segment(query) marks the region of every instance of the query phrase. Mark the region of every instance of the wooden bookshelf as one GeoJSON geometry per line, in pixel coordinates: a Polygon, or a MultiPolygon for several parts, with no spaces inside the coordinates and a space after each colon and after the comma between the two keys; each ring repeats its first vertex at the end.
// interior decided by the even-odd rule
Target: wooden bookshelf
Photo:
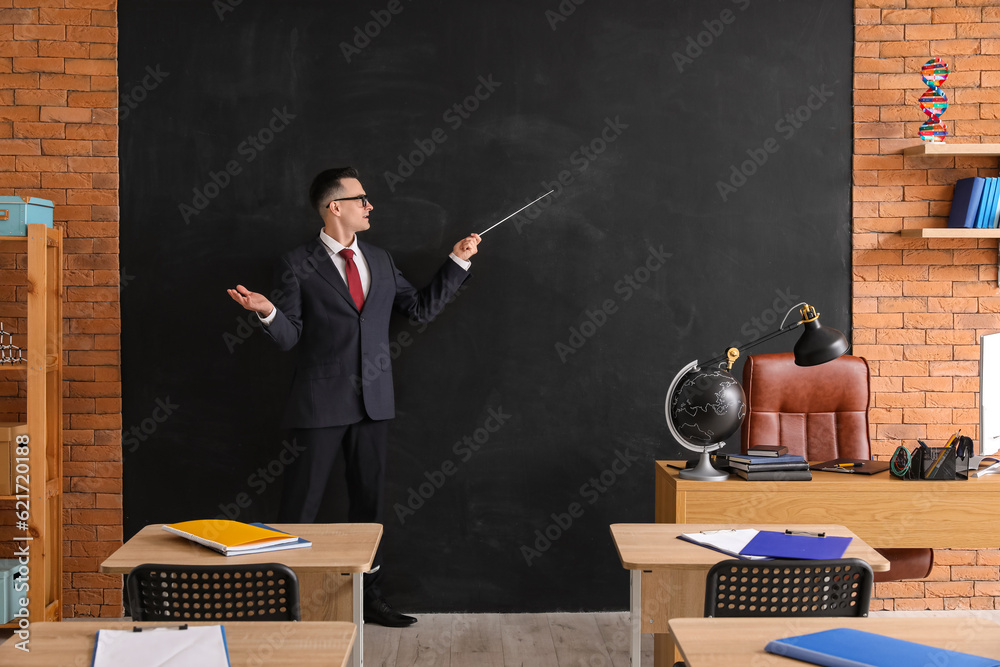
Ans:
{"type": "MultiPolygon", "coordinates": [[[[61,230],[49,228],[41,224],[28,224],[26,237],[0,237],[0,252],[27,253],[27,303],[26,362],[0,365],[0,367],[26,369],[26,409],[29,443],[28,463],[29,467],[28,493],[30,506],[26,530],[18,530],[15,535],[29,536],[29,618],[31,622],[62,620],[63,549],[62,512],[63,457],[62,416],[62,301],[63,281],[62,276],[63,240],[61,230]]],[[[0,496],[0,511],[14,511],[16,496],[0,496]]],[[[5,624],[1,628],[11,628],[15,624],[5,624]]]]}
{"type": "MultiPolygon", "coordinates": [[[[909,156],[943,156],[957,157],[962,156],[985,157],[993,157],[1000,156],[1000,144],[992,143],[972,143],[964,144],[940,142],[921,142],[920,144],[904,148],[903,154],[909,156]]],[[[979,229],[936,227],[919,229],[905,229],[901,231],[901,236],[905,238],[944,239],[1000,239],[1000,229],[979,229]]],[[[1000,254],[998,254],[998,286],[1000,286],[1000,254]]]]}

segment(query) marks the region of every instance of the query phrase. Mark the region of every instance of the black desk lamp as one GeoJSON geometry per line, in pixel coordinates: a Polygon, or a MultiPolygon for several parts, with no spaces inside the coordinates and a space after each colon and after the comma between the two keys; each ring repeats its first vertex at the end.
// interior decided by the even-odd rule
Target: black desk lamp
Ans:
{"type": "Polygon", "coordinates": [[[806,303],[800,303],[790,309],[777,330],[741,347],[730,347],[725,353],[702,364],[696,360],[681,369],[670,384],[665,401],[665,414],[668,427],[675,439],[685,448],[701,453],[697,467],[679,472],[681,478],[706,481],[722,481],[728,478],[728,473],[715,469],[711,464],[709,453],[723,447],[726,439],[738,430],[746,414],[745,395],[742,388],[730,372],[740,353],[802,326],[803,331],[793,350],[795,364],[801,366],[815,366],[836,359],[850,349],[846,337],[838,330],[820,325],[817,311],[806,303]],[[799,306],[801,320],[785,326],[788,316],[799,306]]]}

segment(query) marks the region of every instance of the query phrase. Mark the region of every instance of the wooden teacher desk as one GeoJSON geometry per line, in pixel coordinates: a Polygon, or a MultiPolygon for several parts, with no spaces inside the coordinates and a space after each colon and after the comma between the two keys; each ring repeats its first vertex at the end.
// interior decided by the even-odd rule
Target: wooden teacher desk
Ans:
{"type": "MultiPolygon", "coordinates": [[[[953,616],[929,618],[892,618],[886,617],[864,618],[694,618],[674,619],[669,624],[671,632],[677,639],[686,667],[732,667],[737,665],[759,667],[804,667],[806,663],[764,652],[764,648],[770,640],[840,628],[849,628],[1000,660],[1000,625],[982,618],[953,616]]],[[[934,661],[927,664],[942,665],[946,663],[934,661]]]]}
{"type": "Polygon", "coordinates": [[[630,614],[631,622],[631,665],[638,667],[640,634],[654,634],[654,665],[672,665],[681,658],[676,652],[673,637],[669,635],[668,622],[676,617],[703,617],[705,598],[705,583],[708,572],[715,563],[733,558],[720,552],[679,539],[679,534],[713,530],[752,528],[777,531],[791,529],[853,538],[844,554],[844,558],[857,558],[868,562],[874,571],[888,571],[888,561],[844,526],[827,523],[803,524],[790,522],[775,525],[759,524],[611,524],[611,533],[622,564],[631,574],[630,614]]]}
{"type": "MultiPolygon", "coordinates": [[[[748,481],[734,475],[724,482],[707,482],[679,479],[678,470],[668,467],[668,463],[681,466],[685,463],[658,461],[655,465],[655,519],[657,523],[811,524],[834,523],[844,525],[868,545],[880,548],[1000,548],[1000,524],[995,517],[996,508],[1000,506],[1000,475],[957,481],[899,480],[887,472],[874,475],[814,471],[812,481],[748,481]]],[[[674,655],[673,640],[663,633],[654,638],[655,665],[670,665],[674,655]]]]}
{"type": "Polygon", "coordinates": [[[355,623],[358,631],[353,663],[357,667],[362,665],[363,635],[362,574],[370,570],[382,533],[382,526],[378,524],[271,524],[275,529],[302,537],[313,542],[311,547],[228,557],[162,529],[162,524],[145,526],[101,564],[101,572],[126,575],[135,567],[144,563],[191,565],[215,565],[276,562],[286,564],[295,571],[299,582],[301,615],[303,621],[349,621],[355,623]]]}
{"type": "MultiPolygon", "coordinates": [[[[231,667],[249,667],[255,665],[267,665],[271,667],[342,667],[346,664],[355,636],[355,627],[352,623],[334,622],[223,622],[231,667]]],[[[179,623],[104,621],[87,621],[41,622],[31,624],[30,653],[15,648],[16,637],[8,640],[0,648],[0,664],[10,667],[70,667],[91,665],[97,630],[131,630],[135,627],[177,627],[179,623]]],[[[215,623],[189,623],[189,625],[219,625],[215,623]]]]}
{"type": "Polygon", "coordinates": [[[872,475],[814,471],[812,481],[750,482],[735,476],[724,482],[704,482],[680,479],[677,470],[667,467],[667,462],[657,461],[655,471],[655,522],[660,523],[835,523],[845,525],[866,543],[878,548],[1000,548],[1000,523],[996,519],[996,511],[1000,504],[1000,474],[961,481],[905,481],[892,477],[888,472],[872,475]]]}

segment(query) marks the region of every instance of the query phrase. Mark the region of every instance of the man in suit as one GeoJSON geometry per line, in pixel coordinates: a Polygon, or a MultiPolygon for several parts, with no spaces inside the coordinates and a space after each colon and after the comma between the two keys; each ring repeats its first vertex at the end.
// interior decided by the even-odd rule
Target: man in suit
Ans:
{"type": "MultiPolygon", "coordinates": [[[[480,237],[474,234],[460,241],[429,284],[419,291],[404,278],[387,251],[357,240],[359,232],[369,229],[372,207],[353,167],[321,171],[310,187],[310,202],[325,223],[318,237],[284,255],[276,270],[276,306],[262,294],[252,292],[241,285],[227,291],[236,302],[259,315],[264,332],[284,351],[298,345],[299,356],[283,421],[305,451],[287,468],[279,522],[309,523],[317,517],[338,450],[345,454],[349,522],[382,522],[388,421],[395,415],[388,331],[392,309],[422,323],[435,318],[469,275],[470,257],[476,253],[480,237]]],[[[385,600],[378,585],[382,560],[379,548],[374,573],[365,577],[365,621],[399,628],[416,622],[415,618],[398,613],[385,600]]]]}

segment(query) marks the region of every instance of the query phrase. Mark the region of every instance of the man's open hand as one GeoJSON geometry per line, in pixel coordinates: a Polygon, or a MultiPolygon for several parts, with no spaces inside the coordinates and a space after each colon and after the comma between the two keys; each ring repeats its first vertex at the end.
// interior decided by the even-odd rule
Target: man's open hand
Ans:
{"type": "Polygon", "coordinates": [[[227,291],[230,296],[245,309],[256,312],[263,318],[267,317],[273,311],[274,307],[268,299],[261,294],[250,291],[241,285],[237,285],[236,289],[228,289],[227,291]]]}

